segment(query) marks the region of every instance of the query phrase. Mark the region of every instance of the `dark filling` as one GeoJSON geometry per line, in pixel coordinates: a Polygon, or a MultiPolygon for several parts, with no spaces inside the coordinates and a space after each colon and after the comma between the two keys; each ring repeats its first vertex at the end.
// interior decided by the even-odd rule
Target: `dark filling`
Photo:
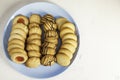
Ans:
{"type": "Polygon", "coordinates": [[[15,60],[20,61],[24,61],[24,58],[20,56],[19,56],[15,58],[17,59],[15,60]]]}
{"type": "Polygon", "coordinates": [[[25,24],[24,21],[24,19],[20,18],[17,20],[17,23],[21,23],[25,24]]]}

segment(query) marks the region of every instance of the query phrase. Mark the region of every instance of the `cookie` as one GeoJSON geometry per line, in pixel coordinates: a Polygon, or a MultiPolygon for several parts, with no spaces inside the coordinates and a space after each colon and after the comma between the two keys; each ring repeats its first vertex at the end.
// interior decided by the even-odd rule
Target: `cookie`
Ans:
{"type": "Polygon", "coordinates": [[[53,25],[52,27],[53,23],[52,22],[46,21],[44,24],[44,29],[45,31],[54,30],[53,25]]]}
{"type": "Polygon", "coordinates": [[[30,68],[35,68],[40,66],[40,58],[34,57],[29,58],[26,62],[25,65],[30,68]]]}
{"type": "Polygon", "coordinates": [[[62,44],[67,44],[65,43],[71,44],[76,48],[78,43],[76,43],[78,42],[72,39],[67,39],[63,41],[62,44]]]}
{"type": "Polygon", "coordinates": [[[42,34],[42,30],[41,29],[37,27],[34,27],[30,29],[29,32],[29,36],[33,34],[37,34],[40,35],[42,34]]]}
{"type": "Polygon", "coordinates": [[[57,44],[58,43],[58,39],[54,37],[48,37],[44,40],[47,42],[57,44]]]}
{"type": "Polygon", "coordinates": [[[67,55],[60,53],[59,52],[56,56],[57,63],[62,66],[66,66],[70,65],[70,59],[67,55]]]}
{"type": "Polygon", "coordinates": [[[49,47],[55,49],[56,49],[56,45],[54,43],[44,42],[42,45],[42,47],[49,47]]]}
{"type": "Polygon", "coordinates": [[[45,23],[47,21],[51,21],[49,22],[55,23],[54,17],[50,14],[47,14],[43,16],[42,19],[42,23],[45,23]]]}
{"type": "Polygon", "coordinates": [[[60,31],[60,35],[61,39],[65,34],[71,33],[73,34],[76,33],[72,30],[68,28],[64,28],[64,29],[60,31]]]}
{"type": "Polygon", "coordinates": [[[66,40],[67,39],[72,39],[76,41],[77,41],[77,36],[75,34],[69,33],[67,34],[66,34],[62,37],[62,41],[66,40]]]}
{"type": "Polygon", "coordinates": [[[11,56],[11,60],[16,63],[20,64],[25,63],[28,58],[28,56],[27,55],[22,53],[16,52],[17,53],[13,53],[11,56]]]}
{"type": "Polygon", "coordinates": [[[28,25],[29,22],[27,17],[22,15],[19,15],[14,18],[12,23],[14,24],[12,25],[19,23],[21,23],[25,25],[28,25]]]}
{"type": "Polygon", "coordinates": [[[8,52],[10,56],[14,53],[19,53],[27,55],[25,54],[27,54],[25,50],[18,48],[14,48],[12,49],[8,52]]]}
{"type": "Polygon", "coordinates": [[[26,50],[29,51],[33,50],[40,51],[40,47],[37,45],[31,44],[27,44],[26,50]]]}
{"type": "Polygon", "coordinates": [[[11,45],[17,44],[23,46],[25,46],[24,42],[18,39],[14,39],[8,42],[8,46],[11,45]]]}
{"type": "Polygon", "coordinates": [[[60,30],[60,28],[64,23],[69,22],[66,18],[62,17],[59,18],[58,19],[57,17],[56,22],[58,26],[58,30],[60,30]]]}
{"type": "Polygon", "coordinates": [[[74,55],[74,53],[76,49],[72,44],[71,44],[65,43],[67,44],[62,44],[61,48],[64,48],[70,50],[74,55]]]}
{"type": "Polygon", "coordinates": [[[18,24],[14,24],[12,27],[12,30],[17,29],[22,29],[27,35],[28,33],[28,27],[25,25],[21,23],[16,23],[18,24]]]}
{"type": "Polygon", "coordinates": [[[10,41],[14,39],[18,39],[24,42],[25,42],[24,36],[23,38],[21,35],[17,34],[14,34],[10,35],[8,42],[9,41],[10,41]]]}
{"type": "Polygon", "coordinates": [[[49,37],[53,37],[58,38],[58,33],[54,30],[50,30],[45,33],[45,38],[49,37]]]}
{"type": "Polygon", "coordinates": [[[26,34],[27,35],[22,29],[15,29],[11,31],[10,35],[14,34],[18,34],[25,38],[26,38],[26,34]]]}
{"type": "Polygon", "coordinates": [[[74,31],[72,32],[75,32],[75,27],[73,23],[68,22],[64,24],[60,27],[60,31],[65,28],[68,28],[74,31]]]}
{"type": "Polygon", "coordinates": [[[30,23],[29,25],[29,29],[33,28],[34,27],[40,27],[39,24],[35,23],[30,23]]]}
{"type": "Polygon", "coordinates": [[[41,60],[41,64],[45,66],[51,66],[55,63],[56,59],[53,55],[46,55],[42,57],[41,60]]]}
{"type": "Polygon", "coordinates": [[[33,51],[28,51],[28,56],[31,57],[40,57],[41,55],[39,51],[31,50],[33,51]]]}
{"type": "Polygon", "coordinates": [[[62,53],[66,55],[71,59],[72,59],[73,55],[73,53],[69,50],[64,48],[60,48],[59,52],[57,53],[62,53]]]}
{"type": "Polygon", "coordinates": [[[27,42],[31,41],[35,39],[40,40],[41,38],[41,36],[37,34],[33,34],[31,35],[27,38],[27,42]]]}
{"type": "Polygon", "coordinates": [[[29,44],[34,44],[40,46],[41,45],[41,41],[38,39],[34,39],[26,43],[29,44]]]}
{"type": "Polygon", "coordinates": [[[44,48],[42,48],[42,55],[48,55],[46,54],[55,55],[56,51],[55,53],[55,49],[48,47],[44,48]]]}
{"type": "Polygon", "coordinates": [[[23,46],[16,44],[13,45],[12,43],[11,45],[9,45],[7,49],[8,51],[8,53],[11,49],[18,48],[23,49],[24,51],[24,46],[23,46]]]}
{"type": "Polygon", "coordinates": [[[40,15],[36,14],[32,14],[29,19],[30,21],[30,23],[36,23],[40,24],[41,20],[40,15]]]}

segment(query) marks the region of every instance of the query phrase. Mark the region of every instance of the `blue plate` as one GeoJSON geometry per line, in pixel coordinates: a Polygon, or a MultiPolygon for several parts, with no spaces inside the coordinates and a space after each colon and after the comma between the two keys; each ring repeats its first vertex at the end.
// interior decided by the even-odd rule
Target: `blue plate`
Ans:
{"type": "MultiPolygon", "coordinates": [[[[11,61],[7,51],[7,47],[8,39],[10,35],[12,24],[12,19],[17,15],[21,14],[29,17],[31,14],[36,13],[41,15],[42,17],[45,14],[52,14],[55,18],[56,16],[56,18],[61,16],[67,18],[68,20],[76,25],[73,19],[72,18],[65,10],[55,4],[47,2],[31,2],[33,3],[26,4],[21,7],[14,12],[7,21],[4,28],[3,42],[3,46],[4,52],[7,58],[7,60],[13,68],[14,69],[20,73],[30,77],[39,78],[47,78],[57,75],[66,70],[69,66],[68,67],[64,67],[57,64],[57,63],[52,66],[43,66],[41,65],[40,67],[31,69],[32,68],[29,68],[24,65],[17,64],[11,61]]],[[[78,39],[78,43],[79,43],[79,37],[80,39],[79,33],[77,25],[76,28],[76,32],[78,39]]],[[[77,52],[79,48],[79,44],[78,45],[78,47],[75,54],[74,55],[73,59],[71,60],[71,64],[72,63],[76,56],[77,52]]]]}

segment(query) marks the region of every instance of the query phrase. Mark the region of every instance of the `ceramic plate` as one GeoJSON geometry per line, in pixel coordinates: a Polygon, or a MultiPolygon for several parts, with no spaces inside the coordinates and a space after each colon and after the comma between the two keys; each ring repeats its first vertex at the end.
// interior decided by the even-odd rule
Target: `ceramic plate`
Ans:
{"type": "MultiPolygon", "coordinates": [[[[30,77],[39,78],[48,78],[59,74],[66,70],[69,66],[68,67],[64,67],[57,64],[57,63],[52,66],[43,66],[41,65],[40,67],[31,69],[32,68],[29,68],[24,65],[17,64],[11,61],[8,55],[7,48],[7,44],[11,29],[12,23],[13,22],[11,22],[13,18],[17,15],[21,14],[27,16],[28,18],[31,14],[36,13],[41,15],[42,17],[45,14],[51,14],[56,18],[61,16],[67,18],[68,20],[76,25],[76,32],[78,39],[78,43],[79,43],[79,37],[80,39],[79,32],[78,28],[76,24],[70,15],[63,9],[57,5],[49,2],[31,2],[33,3],[28,3],[21,6],[19,6],[19,9],[15,9],[14,12],[15,13],[12,13],[9,17],[9,18],[5,23],[4,28],[3,43],[4,54],[6,55],[7,61],[13,68],[14,69],[20,73],[30,77]]],[[[74,55],[73,59],[71,60],[71,64],[75,58],[79,48],[79,44],[78,45],[78,47],[75,54],[74,55]]]]}

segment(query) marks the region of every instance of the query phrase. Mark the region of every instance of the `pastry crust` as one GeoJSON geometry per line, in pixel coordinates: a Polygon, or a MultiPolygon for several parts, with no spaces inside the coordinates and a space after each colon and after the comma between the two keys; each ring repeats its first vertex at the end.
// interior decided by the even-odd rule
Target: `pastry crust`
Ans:
{"type": "Polygon", "coordinates": [[[26,47],[27,51],[29,51],[33,50],[40,51],[40,47],[37,45],[31,44],[27,44],[27,49],[26,47]]]}
{"type": "Polygon", "coordinates": [[[62,66],[68,66],[70,63],[70,59],[67,55],[60,53],[59,52],[56,56],[57,62],[59,64],[62,66]]]}
{"type": "Polygon", "coordinates": [[[14,24],[12,28],[12,30],[17,29],[23,29],[21,30],[25,31],[26,34],[28,34],[28,27],[25,25],[21,23],[16,23],[18,24],[14,24]]]}
{"type": "Polygon", "coordinates": [[[11,60],[16,63],[20,64],[25,63],[28,58],[29,57],[25,54],[16,52],[17,53],[13,53],[11,56],[11,60]]]}
{"type": "Polygon", "coordinates": [[[31,57],[40,57],[41,55],[39,51],[31,50],[33,51],[28,51],[28,56],[31,57]]]}
{"type": "Polygon", "coordinates": [[[41,20],[40,15],[36,14],[32,14],[30,17],[30,23],[36,23],[40,24],[41,20]]]}
{"type": "Polygon", "coordinates": [[[26,62],[25,65],[30,68],[34,68],[39,67],[40,63],[40,58],[34,57],[29,58],[26,62]]]}
{"type": "Polygon", "coordinates": [[[22,15],[20,15],[16,16],[13,20],[13,25],[19,23],[21,23],[25,25],[28,25],[29,21],[28,23],[28,18],[27,17],[22,15]]]}
{"type": "Polygon", "coordinates": [[[43,56],[41,60],[41,64],[45,66],[51,66],[55,63],[56,59],[53,55],[46,55],[44,56],[43,56]]]}

